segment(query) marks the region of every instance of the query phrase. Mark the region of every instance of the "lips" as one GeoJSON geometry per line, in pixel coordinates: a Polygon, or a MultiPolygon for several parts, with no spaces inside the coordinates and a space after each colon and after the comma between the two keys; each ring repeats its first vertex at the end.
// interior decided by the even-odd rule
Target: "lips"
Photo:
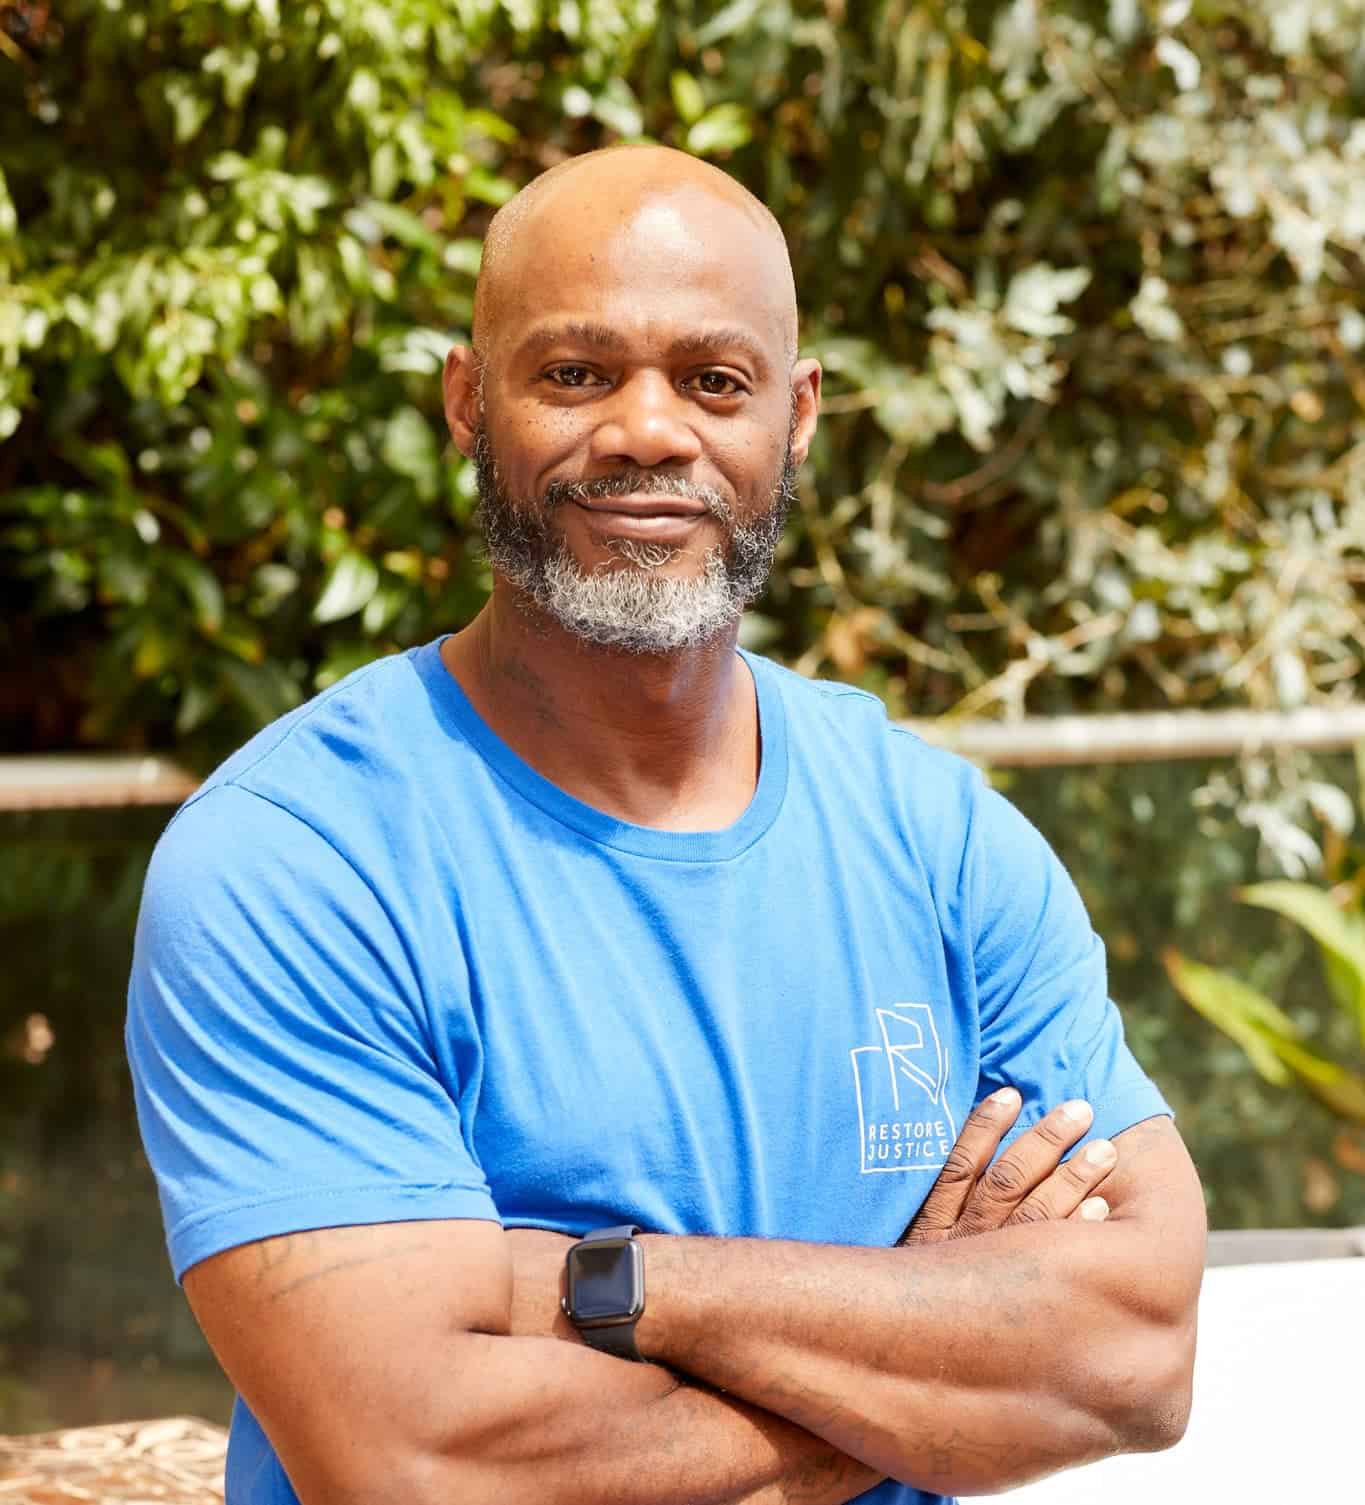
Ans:
{"type": "Polygon", "coordinates": [[[666,495],[647,494],[605,498],[575,503],[584,510],[598,514],[611,514],[635,518],[665,517],[678,518],[694,518],[707,515],[708,510],[703,503],[685,498],[666,495]]]}
{"type": "Polygon", "coordinates": [[[625,538],[665,545],[681,546],[693,538],[695,533],[711,516],[704,504],[692,499],[662,495],[631,495],[574,503],[575,508],[585,515],[587,533],[598,538],[625,538]]]}

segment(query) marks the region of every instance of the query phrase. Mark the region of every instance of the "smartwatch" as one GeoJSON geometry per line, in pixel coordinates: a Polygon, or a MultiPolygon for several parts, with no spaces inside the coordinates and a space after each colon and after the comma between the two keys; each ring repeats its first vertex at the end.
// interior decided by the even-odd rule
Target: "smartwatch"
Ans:
{"type": "Polygon", "coordinates": [[[642,1230],[632,1224],[593,1230],[569,1248],[566,1255],[566,1288],[561,1307],[586,1344],[614,1356],[638,1361],[642,1358],[635,1344],[635,1325],[645,1309],[644,1252],[636,1237],[642,1230]]]}

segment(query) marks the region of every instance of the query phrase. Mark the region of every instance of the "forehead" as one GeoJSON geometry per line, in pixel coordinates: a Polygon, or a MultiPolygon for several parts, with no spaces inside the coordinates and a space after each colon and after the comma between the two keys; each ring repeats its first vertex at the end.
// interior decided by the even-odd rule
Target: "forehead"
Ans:
{"type": "Polygon", "coordinates": [[[593,326],[617,331],[620,343],[677,344],[706,331],[725,329],[744,336],[777,366],[788,344],[794,315],[789,266],[777,231],[762,224],[748,208],[688,187],[619,205],[561,193],[531,213],[519,228],[513,253],[498,269],[499,287],[488,337],[505,354],[512,355],[549,327],[593,326]]]}

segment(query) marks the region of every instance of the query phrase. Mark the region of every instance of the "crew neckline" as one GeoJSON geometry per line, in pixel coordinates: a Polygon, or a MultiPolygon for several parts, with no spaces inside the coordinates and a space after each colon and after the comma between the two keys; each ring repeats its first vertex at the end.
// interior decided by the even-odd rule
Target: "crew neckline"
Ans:
{"type": "Polygon", "coordinates": [[[446,729],[471,745],[498,778],[541,812],[595,843],[632,854],[662,860],[693,862],[724,861],[742,854],[770,828],[784,800],[788,775],[786,718],[780,685],[771,665],[740,648],[735,651],[748,670],[756,690],[761,755],[758,782],[748,807],[731,826],[709,831],[677,831],[633,824],[616,818],[571,795],[539,773],[488,726],[442,660],[440,649],[448,634],[416,649],[415,663],[446,729]]]}

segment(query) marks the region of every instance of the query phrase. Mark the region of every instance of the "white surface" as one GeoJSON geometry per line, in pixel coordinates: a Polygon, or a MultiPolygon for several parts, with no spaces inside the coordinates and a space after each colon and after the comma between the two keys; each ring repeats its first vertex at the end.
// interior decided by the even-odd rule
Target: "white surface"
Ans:
{"type": "Polygon", "coordinates": [[[1013,1491],[1004,1497],[1013,1505],[1193,1505],[1226,1501],[1241,1505],[1282,1505],[1286,1501],[1311,1501],[1315,1505],[1356,1505],[1365,1500],[1365,1379],[1365,1258],[1223,1267],[1206,1272],[1202,1295],[1192,1417],[1185,1440],[1166,1453],[1113,1458],[1013,1491]]]}

